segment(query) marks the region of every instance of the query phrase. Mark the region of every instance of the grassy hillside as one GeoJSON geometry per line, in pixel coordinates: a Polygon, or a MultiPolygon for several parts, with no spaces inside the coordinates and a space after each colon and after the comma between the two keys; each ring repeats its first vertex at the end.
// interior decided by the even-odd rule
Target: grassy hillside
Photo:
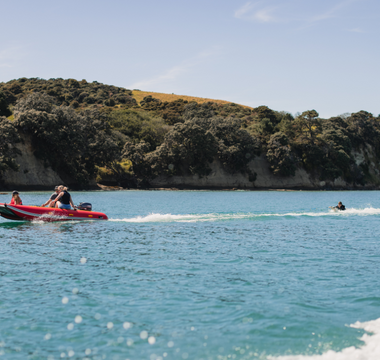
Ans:
{"type": "MultiPolygon", "coordinates": [[[[218,104],[230,104],[233,102],[222,100],[218,100],[207,98],[196,97],[192,96],[169,94],[154,92],[136,90],[132,90],[132,97],[136,100],[138,104],[147,96],[151,96],[163,102],[172,102],[181,99],[190,102],[194,101],[200,104],[211,102],[218,104]]],[[[248,108],[253,108],[243,105],[239,105],[248,108]]]]}
{"type": "Polygon", "coordinates": [[[231,105],[231,104],[248,109],[253,109],[247,106],[234,104],[229,101],[182,95],[169,94],[145,91],[134,90],[132,91],[124,88],[103,84],[96,81],[90,83],[85,80],[78,81],[75,79],[62,79],[60,78],[47,80],[39,78],[21,78],[10,81],[6,83],[0,82],[0,91],[8,105],[13,106],[20,99],[35,92],[44,93],[55,98],[57,105],[69,106],[80,110],[90,107],[99,109],[104,108],[110,110],[124,109],[139,106],[146,96],[150,96],[164,103],[170,103],[182,100],[186,103],[195,102],[199,104],[210,102],[214,103],[216,106],[231,105]]]}

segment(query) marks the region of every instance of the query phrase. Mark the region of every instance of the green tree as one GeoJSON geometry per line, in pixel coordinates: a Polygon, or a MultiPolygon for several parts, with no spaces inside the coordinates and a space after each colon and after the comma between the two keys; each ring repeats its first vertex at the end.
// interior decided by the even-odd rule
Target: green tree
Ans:
{"type": "Polygon", "coordinates": [[[256,108],[255,107],[254,111],[259,120],[266,119],[264,118],[269,119],[270,122],[274,125],[276,125],[279,121],[277,117],[275,112],[266,106],[260,106],[256,108]]]}
{"type": "Polygon", "coordinates": [[[74,88],[79,88],[80,86],[79,82],[75,79],[69,79],[68,83],[69,87],[74,88]]]}
{"type": "Polygon", "coordinates": [[[55,170],[59,173],[62,179],[73,186],[86,187],[90,180],[94,178],[97,171],[97,166],[103,166],[112,161],[119,156],[119,148],[113,139],[110,127],[104,115],[95,110],[78,113],[71,107],[59,106],[54,106],[54,99],[44,94],[32,94],[18,102],[15,106],[15,126],[22,132],[30,135],[36,156],[42,159],[55,170]]]}
{"type": "MultiPolygon", "coordinates": [[[[226,119],[220,117],[208,118],[195,117],[182,123],[177,123],[165,136],[163,143],[154,151],[150,153],[145,142],[137,144],[127,142],[123,156],[132,161],[134,174],[140,179],[148,176],[153,177],[159,175],[181,175],[196,174],[201,177],[209,175],[211,170],[210,165],[218,157],[226,169],[233,173],[237,172],[248,173],[252,182],[254,178],[247,165],[259,151],[259,142],[246,131],[240,127],[241,120],[233,117],[226,119]]],[[[200,114],[198,106],[195,110],[196,116],[200,114]]],[[[201,111],[207,111],[204,107],[201,111]]]]}
{"type": "Polygon", "coordinates": [[[187,105],[186,105],[184,110],[183,117],[184,121],[192,120],[197,119],[208,119],[214,116],[216,114],[215,113],[212,107],[212,104],[210,103],[197,104],[196,102],[192,102],[187,105]]]}
{"type": "Polygon", "coordinates": [[[159,110],[161,107],[161,102],[160,100],[155,98],[150,95],[144,97],[142,101],[141,100],[140,105],[143,109],[151,111],[154,110],[159,110]]]}
{"type": "Polygon", "coordinates": [[[356,147],[367,143],[371,144],[380,149],[380,139],[379,130],[376,125],[378,124],[375,119],[371,113],[365,111],[361,111],[356,113],[351,114],[347,119],[348,126],[347,129],[350,133],[351,140],[356,147]]]}
{"type": "Polygon", "coordinates": [[[179,99],[171,102],[165,102],[161,105],[161,109],[157,112],[164,120],[168,125],[173,125],[176,123],[180,122],[184,122],[184,120],[182,116],[185,110],[185,106],[188,104],[188,100],[179,99]]]}
{"type": "Polygon", "coordinates": [[[316,142],[317,136],[321,133],[322,127],[318,112],[314,110],[310,110],[304,112],[295,119],[295,125],[299,133],[302,142],[310,142],[313,146],[316,142]]]}
{"type": "Polygon", "coordinates": [[[0,116],[4,116],[7,117],[11,115],[12,114],[9,108],[8,103],[4,94],[1,90],[0,92],[0,116]]]}
{"type": "Polygon", "coordinates": [[[20,140],[20,138],[17,130],[11,121],[4,117],[0,116],[0,171],[0,181],[2,172],[11,169],[16,171],[19,168],[15,160],[16,155],[20,153],[15,146],[20,140]]]}
{"type": "Polygon", "coordinates": [[[130,160],[132,164],[132,168],[134,175],[134,181],[135,185],[140,186],[147,186],[149,179],[153,177],[152,168],[150,163],[147,159],[147,155],[151,146],[147,142],[142,141],[136,144],[128,141],[126,142],[122,152],[122,158],[130,160]]]}
{"type": "Polygon", "coordinates": [[[170,128],[165,123],[163,119],[141,110],[126,109],[124,110],[120,110],[112,111],[109,115],[108,121],[113,129],[120,132],[125,135],[134,142],[143,141],[149,143],[151,152],[153,150],[163,142],[165,134],[167,133],[170,128]]]}
{"type": "Polygon", "coordinates": [[[247,165],[259,152],[260,148],[260,142],[258,138],[250,134],[244,129],[241,128],[242,119],[241,120],[232,116],[225,119],[221,117],[215,117],[211,119],[210,126],[210,131],[213,135],[218,143],[218,157],[226,169],[233,173],[237,172],[248,173],[251,175],[247,165]]]}
{"type": "Polygon", "coordinates": [[[154,151],[150,157],[151,163],[156,163],[155,168],[156,174],[161,172],[170,174],[174,173],[179,174],[184,173],[197,174],[200,176],[205,176],[209,174],[211,170],[209,165],[217,154],[217,143],[209,128],[209,121],[202,119],[196,119],[198,120],[186,121],[183,123],[177,123],[165,136],[164,142],[154,151]]]}
{"type": "Polygon", "coordinates": [[[291,150],[287,136],[284,133],[278,132],[271,136],[267,146],[268,150],[266,155],[267,159],[270,164],[274,175],[289,176],[294,176],[296,168],[296,160],[294,155],[291,150]]]}

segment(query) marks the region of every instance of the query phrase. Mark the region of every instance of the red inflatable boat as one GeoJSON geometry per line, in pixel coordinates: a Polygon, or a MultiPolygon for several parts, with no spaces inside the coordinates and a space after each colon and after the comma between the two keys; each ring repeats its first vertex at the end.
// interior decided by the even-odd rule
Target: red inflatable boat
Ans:
{"type": "Polygon", "coordinates": [[[0,203],[0,215],[6,219],[24,221],[31,221],[35,220],[42,221],[58,221],[81,220],[108,220],[108,217],[104,213],[92,211],[78,210],[69,210],[36,206],[18,205],[12,205],[4,203],[0,203]]]}

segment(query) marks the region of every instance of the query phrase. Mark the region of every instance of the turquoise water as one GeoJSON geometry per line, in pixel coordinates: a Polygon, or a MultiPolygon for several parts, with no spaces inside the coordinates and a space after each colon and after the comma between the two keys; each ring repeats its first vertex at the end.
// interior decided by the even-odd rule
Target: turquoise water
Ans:
{"type": "MultiPolygon", "coordinates": [[[[351,359],[379,359],[380,313],[380,193],[375,191],[345,192],[147,191],[123,191],[119,192],[72,192],[74,203],[85,201],[92,202],[94,210],[106,212],[111,221],[34,223],[0,220],[0,359],[175,359],[284,359],[351,359]],[[341,200],[349,210],[336,213],[328,210],[328,205],[334,205],[341,200]]],[[[20,193],[24,204],[40,204],[46,201],[51,192],[20,193]]],[[[10,195],[0,195],[0,202],[10,202],[10,195]]]]}

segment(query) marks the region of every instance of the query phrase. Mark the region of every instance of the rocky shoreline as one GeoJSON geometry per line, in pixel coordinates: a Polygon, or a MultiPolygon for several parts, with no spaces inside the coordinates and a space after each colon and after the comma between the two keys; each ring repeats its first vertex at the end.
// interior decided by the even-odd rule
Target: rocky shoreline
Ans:
{"type": "MultiPolygon", "coordinates": [[[[207,176],[201,177],[197,175],[177,176],[161,176],[152,180],[148,189],[153,190],[274,190],[280,191],[313,190],[380,190],[379,172],[374,162],[369,170],[374,181],[363,186],[354,186],[339,178],[332,181],[321,181],[315,178],[301,167],[296,170],[295,176],[283,177],[274,175],[270,170],[269,164],[264,155],[253,158],[248,165],[252,173],[256,174],[256,180],[251,182],[247,174],[238,173],[232,174],[226,171],[216,159],[211,165],[211,173],[207,176]]],[[[19,166],[19,172],[10,170],[3,173],[0,191],[17,189],[21,191],[52,190],[56,184],[68,184],[50,167],[46,167],[42,161],[34,156],[31,145],[27,138],[17,146],[21,153],[16,160],[19,166]]],[[[106,191],[117,190],[126,190],[115,183],[99,184],[93,180],[89,185],[89,190],[102,190],[106,191]]],[[[354,154],[358,165],[371,155],[371,147],[354,154]]]]}

